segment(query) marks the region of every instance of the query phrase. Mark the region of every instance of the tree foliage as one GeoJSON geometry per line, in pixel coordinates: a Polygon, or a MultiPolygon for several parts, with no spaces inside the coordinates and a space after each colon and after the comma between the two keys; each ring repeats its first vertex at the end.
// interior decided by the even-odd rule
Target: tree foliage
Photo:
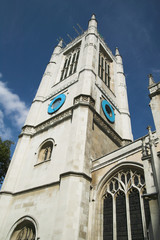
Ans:
{"type": "Polygon", "coordinates": [[[12,144],[14,143],[9,140],[2,141],[1,137],[0,139],[0,184],[2,183],[8,168],[10,161],[11,153],[10,149],[11,145],[12,144]]]}

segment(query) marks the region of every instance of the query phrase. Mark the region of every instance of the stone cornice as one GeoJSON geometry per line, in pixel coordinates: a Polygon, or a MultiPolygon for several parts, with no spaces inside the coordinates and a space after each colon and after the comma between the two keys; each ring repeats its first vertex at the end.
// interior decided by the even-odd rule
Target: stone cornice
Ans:
{"type": "Polygon", "coordinates": [[[69,118],[71,118],[72,114],[72,108],[70,108],[65,111],[61,112],[61,113],[56,115],[40,124],[34,127],[35,126],[31,126],[27,125],[22,128],[22,131],[19,137],[24,136],[22,135],[27,135],[32,136],[38,133],[47,129],[51,126],[53,126],[69,118]]]}
{"type": "Polygon", "coordinates": [[[150,94],[149,95],[150,99],[155,96],[160,94],[160,89],[159,88],[157,89],[150,94]]]}
{"type": "Polygon", "coordinates": [[[82,94],[77,96],[74,98],[74,105],[80,104],[87,105],[88,105],[94,108],[95,102],[95,101],[91,96],[82,94]]]}
{"type": "Polygon", "coordinates": [[[82,172],[79,172],[70,171],[60,174],[60,179],[61,179],[65,177],[75,176],[76,177],[81,177],[85,179],[86,179],[86,180],[91,182],[92,178],[91,180],[91,177],[86,174],[82,172]]]}
{"type": "Polygon", "coordinates": [[[60,181],[56,181],[54,182],[53,182],[39,186],[23,190],[15,192],[5,191],[1,191],[0,194],[1,195],[3,194],[10,195],[14,196],[27,193],[33,191],[39,190],[44,188],[46,189],[47,187],[51,187],[57,185],[61,184],[60,183],[60,181]]]}
{"type": "Polygon", "coordinates": [[[91,182],[91,177],[86,174],[87,173],[79,172],[70,171],[60,174],[60,180],[38,186],[34,187],[19,191],[15,192],[5,191],[0,191],[0,195],[4,195],[2,194],[15,196],[17,195],[24,194],[28,193],[32,191],[35,191],[45,188],[45,189],[56,185],[60,185],[60,182],[62,178],[71,176],[80,177],[84,178],[85,179],[90,182],[91,182]]]}
{"type": "Polygon", "coordinates": [[[93,109],[94,109],[94,106],[95,102],[93,98],[91,96],[87,95],[78,95],[78,96],[74,98],[74,106],[71,107],[64,111],[60,113],[55,116],[52,117],[47,120],[36,126],[25,125],[22,129],[22,133],[18,136],[21,137],[24,135],[33,136],[38,133],[47,129],[51,126],[53,126],[61,122],[62,121],[67,120],[67,119],[72,117],[73,111],[73,109],[79,105],[83,105],[88,106],[93,109]]]}
{"type": "Polygon", "coordinates": [[[84,47],[85,48],[90,46],[95,48],[97,51],[97,46],[93,43],[86,43],[84,47]]]}
{"type": "Polygon", "coordinates": [[[156,95],[160,94],[160,81],[159,83],[152,85],[148,87],[150,94],[149,95],[150,99],[156,95]]]}
{"type": "Polygon", "coordinates": [[[158,199],[158,192],[153,192],[155,193],[147,193],[142,195],[143,199],[144,197],[145,199],[151,201],[149,200],[154,200],[158,199]]]}
{"type": "Polygon", "coordinates": [[[144,156],[140,159],[143,161],[148,160],[146,161],[151,161],[151,155],[146,155],[148,156],[144,156]]]}

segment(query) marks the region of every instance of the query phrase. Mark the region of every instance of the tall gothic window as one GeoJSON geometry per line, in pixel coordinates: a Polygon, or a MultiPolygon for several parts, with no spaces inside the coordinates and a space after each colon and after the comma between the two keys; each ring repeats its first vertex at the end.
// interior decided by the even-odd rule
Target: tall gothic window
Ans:
{"type": "Polygon", "coordinates": [[[99,60],[98,75],[102,80],[108,87],[109,89],[110,87],[110,83],[111,79],[110,74],[110,62],[109,60],[103,51],[100,50],[99,56],[99,60]]]}
{"type": "Polygon", "coordinates": [[[79,57],[80,47],[77,47],[75,48],[67,54],[65,60],[63,68],[61,73],[61,77],[60,79],[61,81],[75,73],[76,71],[79,57]]]}
{"type": "Polygon", "coordinates": [[[143,174],[135,170],[129,170],[119,172],[108,182],[104,196],[103,213],[103,240],[110,240],[114,239],[121,240],[129,240],[127,239],[138,240],[147,239],[149,225],[150,219],[150,214],[148,201],[142,198],[142,196],[145,192],[145,183],[143,174]]]}

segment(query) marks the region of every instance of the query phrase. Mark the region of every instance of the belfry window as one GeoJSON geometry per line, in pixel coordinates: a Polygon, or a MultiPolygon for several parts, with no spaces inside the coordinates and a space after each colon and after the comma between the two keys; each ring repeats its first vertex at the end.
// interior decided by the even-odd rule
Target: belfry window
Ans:
{"type": "Polygon", "coordinates": [[[107,55],[105,55],[103,51],[100,51],[99,56],[99,60],[98,75],[102,80],[108,87],[109,89],[110,87],[110,83],[111,79],[110,74],[110,61],[107,57],[107,55]]]}
{"type": "Polygon", "coordinates": [[[53,147],[53,142],[51,141],[46,141],[41,147],[39,151],[38,157],[38,161],[39,163],[42,162],[46,161],[51,160],[51,158],[53,147]]]}
{"type": "Polygon", "coordinates": [[[75,48],[67,54],[65,60],[63,69],[62,69],[60,81],[61,81],[75,73],[77,69],[78,59],[79,59],[80,47],[77,47],[75,48]]]}
{"type": "Polygon", "coordinates": [[[148,232],[150,219],[150,214],[148,201],[142,198],[142,196],[145,192],[145,184],[143,174],[139,173],[137,170],[129,170],[118,172],[115,176],[111,178],[107,185],[106,190],[104,195],[103,206],[103,240],[112,240],[110,239],[124,240],[133,239],[131,240],[143,239],[147,239],[148,232]]]}

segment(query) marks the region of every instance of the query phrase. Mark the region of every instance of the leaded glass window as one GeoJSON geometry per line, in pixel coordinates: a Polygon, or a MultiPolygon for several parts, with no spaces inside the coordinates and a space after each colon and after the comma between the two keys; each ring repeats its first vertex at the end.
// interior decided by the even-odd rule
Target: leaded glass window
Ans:
{"type": "Polygon", "coordinates": [[[150,218],[150,214],[148,201],[142,198],[142,196],[146,190],[145,187],[144,175],[136,170],[127,169],[129,170],[121,171],[116,174],[109,180],[107,184],[106,189],[104,196],[103,209],[103,239],[106,240],[116,239],[119,240],[129,240],[127,239],[138,240],[147,239],[147,233],[149,226],[150,218]]]}

